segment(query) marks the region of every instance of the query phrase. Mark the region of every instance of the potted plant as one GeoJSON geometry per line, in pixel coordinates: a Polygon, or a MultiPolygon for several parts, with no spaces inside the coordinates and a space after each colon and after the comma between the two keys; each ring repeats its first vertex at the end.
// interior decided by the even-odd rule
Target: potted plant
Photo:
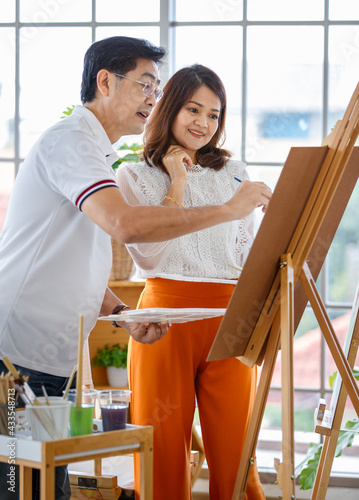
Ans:
{"type": "Polygon", "coordinates": [[[115,387],[125,387],[128,385],[127,368],[127,357],[128,347],[127,345],[121,346],[118,343],[111,346],[107,344],[102,348],[98,348],[96,356],[92,360],[94,366],[105,367],[107,372],[107,376],[109,385],[115,387]]]}

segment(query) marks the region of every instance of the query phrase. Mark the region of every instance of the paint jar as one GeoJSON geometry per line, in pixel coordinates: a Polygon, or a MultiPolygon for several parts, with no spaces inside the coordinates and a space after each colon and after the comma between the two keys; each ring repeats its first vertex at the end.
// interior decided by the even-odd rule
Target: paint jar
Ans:
{"type": "Polygon", "coordinates": [[[99,391],[98,395],[104,432],[108,431],[124,429],[126,427],[127,417],[130,400],[131,391],[127,390],[105,390],[103,391],[99,391]]]}

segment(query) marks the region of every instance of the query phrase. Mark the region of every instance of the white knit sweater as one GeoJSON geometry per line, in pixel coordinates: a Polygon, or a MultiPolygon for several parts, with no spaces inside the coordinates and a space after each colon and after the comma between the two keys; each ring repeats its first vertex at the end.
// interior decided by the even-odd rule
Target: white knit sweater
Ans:
{"type": "MultiPolygon", "coordinates": [[[[229,265],[243,267],[255,235],[255,213],[245,219],[221,224],[165,242],[132,244],[127,247],[136,265],[139,278],[156,277],[189,281],[228,282],[228,279],[237,279],[240,273],[229,265]]],[[[245,180],[249,179],[244,163],[234,160],[228,160],[225,166],[219,171],[197,165],[187,167],[188,179],[184,193],[183,207],[197,207],[203,205],[222,204],[229,200],[240,184],[233,177],[245,180]]],[[[161,205],[170,185],[170,177],[157,167],[150,167],[144,162],[138,163],[123,163],[117,173],[117,182],[124,196],[131,205],[144,205],[157,206],[161,205]]]]}

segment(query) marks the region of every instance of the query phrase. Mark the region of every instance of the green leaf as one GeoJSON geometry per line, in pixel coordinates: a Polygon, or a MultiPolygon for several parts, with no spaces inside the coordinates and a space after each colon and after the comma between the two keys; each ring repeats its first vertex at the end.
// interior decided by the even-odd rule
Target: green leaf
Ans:
{"type": "Polygon", "coordinates": [[[112,168],[113,168],[115,172],[121,164],[121,163],[126,162],[133,162],[138,163],[141,159],[142,155],[143,145],[136,143],[129,145],[125,143],[118,148],[118,151],[128,151],[128,153],[121,157],[113,163],[112,168]]]}
{"type": "Polygon", "coordinates": [[[103,367],[113,366],[119,368],[127,368],[127,359],[128,347],[127,345],[121,346],[118,343],[111,346],[107,344],[102,348],[98,348],[96,356],[92,360],[94,366],[98,366],[103,367]]]}
{"type": "Polygon", "coordinates": [[[133,145],[129,145],[126,143],[122,145],[117,149],[120,150],[131,150],[135,152],[137,151],[141,151],[143,149],[143,145],[136,143],[131,144],[133,145]]]}
{"type": "MultiPolygon", "coordinates": [[[[301,485],[301,489],[309,489],[313,487],[319,463],[322,446],[321,444],[310,443],[306,456],[296,468],[295,473],[296,477],[299,472],[299,481],[301,485]]],[[[335,453],[335,457],[340,457],[345,448],[352,446],[353,440],[355,436],[359,431],[359,419],[354,419],[348,421],[345,425],[344,430],[339,431],[335,453]]],[[[338,373],[336,370],[329,378],[330,387],[333,388],[338,373]]],[[[353,372],[355,379],[359,381],[359,367],[354,367],[353,372]]]]}
{"type": "Polygon", "coordinates": [[[72,107],[67,107],[66,110],[63,111],[63,116],[62,114],[61,119],[71,115],[75,107],[75,105],[70,106],[72,107]]]}
{"type": "Polygon", "coordinates": [[[313,488],[320,457],[322,449],[322,444],[310,443],[308,452],[306,458],[306,465],[303,467],[299,477],[299,481],[302,490],[305,490],[313,488]]]}
{"type": "MultiPolygon", "coordinates": [[[[312,488],[314,484],[316,474],[319,463],[322,448],[322,444],[318,444],[310,443],[308,451],[306,456],[300,464],[296,468],[296,475],[303,464],[305,464],[301,470],[299,477],[299,481],[303,490],[312,488]]],[[[359,419],[348,420],[345,426],[346,430],[342,430],[339,432],[337,444],[335,452],[335,457],[340,457],[344,449],[351,446],[355,436],[359,431],[359,419]]]]}
{"type": "Polygon", "coordinates": [[[357,433],[359,432],[359,420],[358,418],[354,418],[356,419],[350,420],[348,421],[345,426],[345,429],[350,429],[357,433]]]}
{"type": "Polygon", "coordinates": [[[329,382],[330,388],[332,388],[333,390],[334,384],[338,373],[336,370],[334,373],[329,376],[329,382]]]}
{"type": "Polygon", "coordinates": [[[336,457],[339,457],[344,449],[351,446],[356,433],[359,433],[359,419],[350,420],[346,423],[344,428],[348,430],[342,430],[339,432],[337,444],[335,454],[336,457]]]}
{"type": "MultiPolygon", "coordinates": [[[[339,371],[335,371],[334,373],[329,376],[329,384],[331,388],[333,388],[338,372],[339,371]]],[[[353,370],[354,379],[359,380],[359,367],[354,367],[353,370]]]]}

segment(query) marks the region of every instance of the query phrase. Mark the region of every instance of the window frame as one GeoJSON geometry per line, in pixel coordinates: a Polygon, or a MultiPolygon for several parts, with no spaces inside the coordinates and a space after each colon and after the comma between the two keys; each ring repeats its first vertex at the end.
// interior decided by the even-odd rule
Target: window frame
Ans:
{"type": "MultiPolygon", "coordinates": [[[[359,26],[359,21],[349,20],[329,20],[329,0],[324,0],[324,16],[322,20],[308,21],[256,21],[248,20],[247,11],[247,0],[243,0],[243,19],[238,21],[210,21],[194,22],[176,21],[175,17],[176,7],[176,0],[160,0],[160,17],[158,22],[143,22],[139,23],[125,22],[111,22],[105,23],[96,21],[96,2],[101,0],[91,0],[92,19],[87,22],[63,22],[29,23],[20,22],[20,5],[22,0],[15,0],[15,22],[0,23],[0,28],[15,28],[15,86],[14,109],[14,156],[10,158],[0,157],[0,169],[3,164],[13,163],[16,175],[24,159],[20,155],[20,134],[19,130],[20,120],[20,44],[21,30],[25,28],[48,27],[90,27],[92,31],[92,41],[96,40],[96,28],[101,27],[155,26],[159,28],[160,36],[160,44],[166,47],[169,52],[167,64],[162,67],[161,78],[164,83],[174,71],[175,65],[176,29],[185,26],[197,27],[202,26],[241,26],[243,35],[242,46],[242,82],[241,101],[242,105],[241,128],[241,158],[248,166],[265,167],[283,167],[283,162],[256,162],[246,158],[246,126],[248,115],[246,98],[247,94],[247,60],[246,56],[247,44],[247,29],[252,26],[321,26],[323,30],[324,43],[323,64],[323,85],[322,114],[321,125],[323,138],[327,135],[328,131],[329,42],[329,31],[331,26],[359,26]]],[[[351,304],[343,303],[333,303],[329,302],[328,285],[328,264],[327,260],[320,275],[321,296],[328,312],[338,309],[351,310],[351,304]]],[[[320,386],[306,389],[296,387],[295,391],[306,391],[319,393],[322,398],[328,396],[327,382],[325,378],[325,341],[322,337],[320,359],[321,366],[320,375],[320,386]]],[[[359,478],[351,479],[345,478],[344,483],[347,486],[354,484],[358,488],[359,478]]],[[[280,387],[272,387],[272,391],[280,391],[280,387]]]]}

